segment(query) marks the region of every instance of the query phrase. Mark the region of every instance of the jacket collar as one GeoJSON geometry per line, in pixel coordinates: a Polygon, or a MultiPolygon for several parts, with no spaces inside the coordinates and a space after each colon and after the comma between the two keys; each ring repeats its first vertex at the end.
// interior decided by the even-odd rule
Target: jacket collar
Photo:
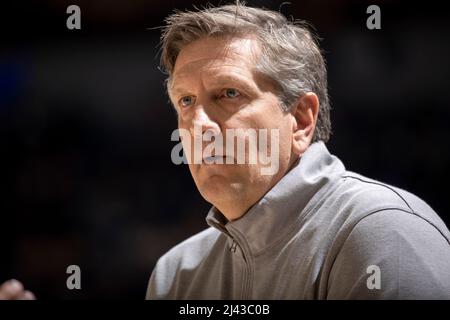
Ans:
{"type": "Polygon", "coordinates": [[[239,242],[245,242],[253,254],[257,254],[269,246],[281,240],[284,235],[294,227],[301,223],[302,213],[308,203],[317,192],[323,187],[340,176],[345,172],[345,168],[341,161],[335,156],[330,154],[324,143],[320,141],[312,143],[290,171],[240,218],[230,222],[213,205],[206,218],[207,223],[239,242]]]}

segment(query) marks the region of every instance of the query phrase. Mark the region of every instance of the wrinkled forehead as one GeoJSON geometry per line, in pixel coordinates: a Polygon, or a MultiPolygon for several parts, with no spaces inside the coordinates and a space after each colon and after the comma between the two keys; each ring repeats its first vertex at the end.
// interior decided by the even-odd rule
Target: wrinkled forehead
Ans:
{"type": "Polygon", "coordinates": [[[236,67],[252,69],[256,63],[259,52],[259,48],[257,40],[253,38],[225,38],[210,37],[197,40],[183,47],[176,60],[173,72],[170,78],[172,81],[196,70],[202,67],[214,68],[235,66],[236,67]]]}

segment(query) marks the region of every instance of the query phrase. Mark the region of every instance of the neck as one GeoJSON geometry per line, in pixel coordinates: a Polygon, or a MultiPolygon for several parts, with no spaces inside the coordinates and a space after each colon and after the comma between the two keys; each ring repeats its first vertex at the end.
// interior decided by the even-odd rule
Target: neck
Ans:
{"type": "Polygon", "coordinates": [[[278,179],[272,182],[272,183],[262,194],[251,199],[246,198],[234,199],[231,201],[227,201],[223,203],[218,203],[214,204],[217,209],[226,217],[228,221],[232,221],[237,220],[243,216],[253,205],[263,198],[266,193],[275,185],[290,171],[294,168],[300,159],[300,157],[291,157],[289,165],[285,173],[278,179]]]}
{"type": "Polygon", "coordinates": [[[237,200],[232,203],[222,204],[215,204],[215,207],[225,216],[228,221],[232,221],[236,220],[240,218],[251,208],[253,204],[257,202],[258,201],[254,201],[250,204],[248,204],[248,201],[238,200],[237,200]]]}

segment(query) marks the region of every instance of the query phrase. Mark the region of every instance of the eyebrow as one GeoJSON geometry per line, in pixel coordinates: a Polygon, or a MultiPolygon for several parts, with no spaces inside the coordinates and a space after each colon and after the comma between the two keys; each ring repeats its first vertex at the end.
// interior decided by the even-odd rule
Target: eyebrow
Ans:
{"type": "MultiPolygon", "coordinates": [[[[255,85],[250,84],[249,82],[242,77],[230,74],[224,74],[216,77],[212,79],[209,83],[214,86],[230,86],[230,83],[238,83],[239,87],[243,88],[243,90],[253,95],[259,88],[255,85]]],[[[168,81],[169,86],[168,87],[169,95],[177,95],[186,93],[189,91],[180,86],[176,86],[172,87],[170,85],[173,80],[173,78],[168,81]]]]}

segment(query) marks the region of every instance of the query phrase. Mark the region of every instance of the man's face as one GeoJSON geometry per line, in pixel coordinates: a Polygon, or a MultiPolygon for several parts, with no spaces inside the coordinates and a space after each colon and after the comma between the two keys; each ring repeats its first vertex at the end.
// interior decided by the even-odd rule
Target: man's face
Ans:
{"type": "MultiPolygon", "coordinates": [[[[194,164],[188,154],[189,169],[200,192],[204,198],[215,206],[230,220],[239,218],[273,186],[278,182],[297,158],[292,151],[294,119],[290,113],[282,111],[272,82],[255,71],[255,65],[258,58],[258,46],[256,40],[239,38],[230,39],[216,38],[203,38],[184,47],[177,58],[168,91],[172,102],[178,113],[178,123],[179,129],[189,130],[192,140],[189,145],[194,146],[195,127],[201,127],[202,132],[209,131],[216,135],[221,133],[225,145],[227,129],[253,129],[257,132],[261,129],[267,129],[267,154],[277,151],[277,170],[271,175],[263,175],[261,169],[268,166],[259,162],[236,164],[236,146],[234,157],[234,164],[226,164],[227,152],[224,144],[223,164],[194,164]],[[279,140],[271,139],[271,129],[278,130],[279,140]]],[[[246,144],[245,153],[248,160],[249,145],[246,144]]],[[[186,139],[182,139],[183,146],[186,151],[186,139]]],[[[202,148],[210,142],[203,142],[202,148]]],[[[258,142],[258,151],[262,147],[258,142]]]]}

